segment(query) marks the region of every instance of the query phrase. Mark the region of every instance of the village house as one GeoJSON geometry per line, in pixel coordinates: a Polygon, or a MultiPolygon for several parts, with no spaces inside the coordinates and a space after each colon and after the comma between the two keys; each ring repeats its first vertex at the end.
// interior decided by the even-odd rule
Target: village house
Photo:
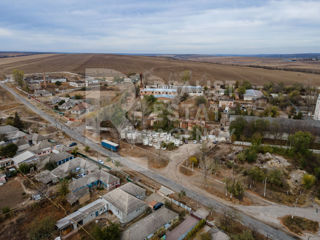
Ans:
{"type": "Polygon", "coordinates": [[[0,162],[0,168],[5,168],[13,165],[14,163],[14,162],[11,158],[7,158],[5,159],[1,159],[0,162]]]}
{"type": "Polygon", "coordinates": [[[130,182],[129,182],[118,188],[120,189],[139,199],[142,200],[144,200],[146,196],[146,190],[144,188],[140,187],[137,185],[130,182]]]}
{"type": "Polygon", "coordinates": [[[113,213],[119,219],[120,223],[124,224],[129,222],[135,218],[141,215],[146,210],[147,206],[147,204],[139,199],[126,192],[119,188],[116,188],[116,189],[108,193],[103,196],[103,199],[105,199],[107,203],[107,209],[113,213]]]}
{"type": "Polygon", "coordinates": [[[33,152],[29,151],[26,151],[22,153],[18,155],[17,155],[13,158],[12,159],[14,163],[14,165],[18,167],[20,164],[25,163],[30,163],[37,162],[39,160],[37,156],[33,152]]]}
{"type": "Polygon", "coordinates": [[[67,81],[67,79],[65,78],[59,78],[55,79],[50,79],[49,82],[54,83],[60,82],[61,83],[66,83],[67,81]]]}
{"type": "Polygon", "coordinates": [[[31,147],[30,146],[29,151],[31,151],[39,156],[43,156],[52,153],[53,148],[55,144],[48,141],[49,140],[45,140],[40,142],[39,142],[31,147]]]}
{"type": "Polygon", "coordinates": [[[264,96],[262,92],[258,90],[251,89],[247,89],[244,95],[243,96],[245,101],[251,101],[256,100],[263,97],[264,96]]]}
{"type": "Polygon", "coordinates": [[[149,215],[130,226],[127,230],[124,231],[122,236],[122,240],[143,239],[150,239],[158,232],[163,229],[168,229],[173,223],[179,219],[179,215],[176,213],[164,207],[163,207],[149,215]]]}
{"type": "Polygon", "coordinates": [[[45,164],[49,162],[53,162],[56,163],[57,166],[61,165],[73,159],[74,159],[74,157],[73,155],[66,152],[61,152],[59,153],[52,153],[44,160],[42,164],[45,164]]]}
{"type": "Polygon", "coordinates": [[[104,199],[99,199],[79,209],[75,212],[57,221],[56,226],[60,232],[62,236],[66,235],[69,233],[78,229],[78,227],[86,224],[92,221],[97,217],[105,213],[106,213],[107,209],[106,202],[104,199]]]}
{"type": "Polygon", "coordinates": [[[48,97],[52,96],[52,93],[44,89],[40,89],[42,90],[35,90],[34,92],[34,96],[37,97],[48,97]]]}

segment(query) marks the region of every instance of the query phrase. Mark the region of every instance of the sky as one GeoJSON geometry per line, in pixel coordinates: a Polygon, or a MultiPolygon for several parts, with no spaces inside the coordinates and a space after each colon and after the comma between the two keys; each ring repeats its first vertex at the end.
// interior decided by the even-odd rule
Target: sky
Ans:
{"type": "Polygon", "coordinates": [[[320,52],[320,0],[170,0],[41,0],[0,0],[0,51],[80,52],[101,53],[125,53],[194,54],[242,54],[305,53],[320,52]]]}

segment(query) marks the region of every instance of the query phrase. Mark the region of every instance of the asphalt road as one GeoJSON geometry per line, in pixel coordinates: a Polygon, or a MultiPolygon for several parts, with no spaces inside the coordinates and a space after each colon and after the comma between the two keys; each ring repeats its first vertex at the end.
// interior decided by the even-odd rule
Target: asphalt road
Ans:
{"type": "Polygon", "coordinates": [[[185,191],[187,196],[204,205],[213,209],[214,211],[222,213],[227,211],[231,211],[236,213],[242,223],[252,229],[274,240],[289,240],[298,239],[280,229],[275,226],[271,226],[253,217],[248,215],[241,211],[216,200],[190,190],[179,184],[156,173],[149,169],[142,167],[115,153],[108,150],[88,139],[74,129],[71,128],[59,122],[53,117],[47,114],[35,106],[23,97],[18,94],[13,90],[3,83],[0,83],[0,86],[10,92],[16,99],[20,101],[34,112],[41,116],[44,119],[52,124],[72,138],[78,141],[103,155],[105,155],[116,161],[119,161],[123,165],[148,177],[159,183],[172,189],[177,192],[185,191]]]}

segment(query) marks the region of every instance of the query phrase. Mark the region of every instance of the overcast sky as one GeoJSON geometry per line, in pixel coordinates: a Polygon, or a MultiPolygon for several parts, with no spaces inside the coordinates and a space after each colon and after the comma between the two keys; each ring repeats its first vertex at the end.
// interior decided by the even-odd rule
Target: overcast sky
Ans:
{"type": "Polygon", "coordinates": [[[320,0],[185,0],[48,0],[0,0],[0,51],[42,51],[75,52],[128,53],[188,53],[211,54],[247,54],[270,53],[295,53],[320,52],[320,0]]]}

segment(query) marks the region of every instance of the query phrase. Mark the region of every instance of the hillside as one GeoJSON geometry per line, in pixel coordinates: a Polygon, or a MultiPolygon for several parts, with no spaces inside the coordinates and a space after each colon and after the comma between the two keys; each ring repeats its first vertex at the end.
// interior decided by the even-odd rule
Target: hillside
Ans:
{"type": "Polygon", "coordinates": [[[150,70],[156,75],[166,80],[170,79],[170,75],[175,74],[179,74],[186,70],[192,70],[192,79],[204,82],[208,80],[247,80],[255,84],[261,85],[268,82],[283,82],[286,84],[300,83],[320,86],[320,74],[305,73],[290,71],[274,70],[244,66],[236,66],[228,64],[222,64],[203,62],[199,62],[175,59],[167,57],[129,56],[125,55],[96,54],[41,54],[35,55],[0,59],[0,74],[9,74],[15,69],[21,69],[27,73],[36,72],[68,71],[83,74],[86,68],[110,68],[127,74],[133,72],[142,72],[150,70]]]}

